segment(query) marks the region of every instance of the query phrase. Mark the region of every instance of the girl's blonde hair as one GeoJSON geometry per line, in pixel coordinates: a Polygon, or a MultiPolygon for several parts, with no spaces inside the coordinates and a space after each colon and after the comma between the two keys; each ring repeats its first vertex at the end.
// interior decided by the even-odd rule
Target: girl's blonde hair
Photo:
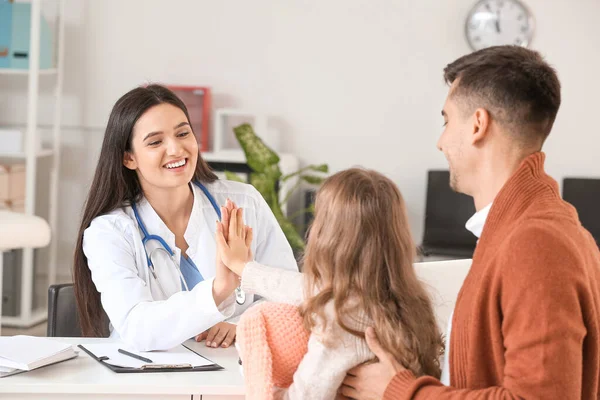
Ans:
{"type": "Polygon", "coordinates": [[[315,205],[315,218],[310,229],[304,260],[307,300],[301,308],[305,326],[311,331],[319,319],[326,327],[325,306],[332,301],[335,312],[335,321],[343,330],[364,339],[364,332],[356,330],[352,318],[363,314],[372,324],[383,347],[417,376],[426,375],[440,377],[439,357],[443,348],[442,338],[436,323],[430,298],[417,277],[414,269],[415,247],[409,228],[405,204],[398,187],[389,179],[374,171],[354,168],[337,173],[326,180],[317,194],[315,205]]]}

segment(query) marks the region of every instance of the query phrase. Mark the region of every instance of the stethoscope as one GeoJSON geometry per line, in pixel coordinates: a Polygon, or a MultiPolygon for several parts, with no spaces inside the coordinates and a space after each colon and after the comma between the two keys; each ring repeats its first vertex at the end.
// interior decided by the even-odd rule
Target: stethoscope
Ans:
{"type": "MultiPolygon", "coordinates": [[[[136,203],[132,203],[131,206],[139,227],[143,234],[142,241],[147,260],[147,264],[149,269],[164,297],[167,297],[165,292],[157,276],[151,257],[155,251],[159,250],[167,253],[169,257],[172,261],[186,290],[189,291],[189,289],[181,271],[179,264],[175,257],[175,253],[162,237],[157,235],[150,235],[142,221],[137,209],[136,203]],[[146,247],[147,241],[156,240],[162,247],[157,247],[148,254],[146,247]]],[[[205,186],[199,182],[194,182],[194,184],[200,188],[212,205],[217,215],[219,220],[221,220],[221,214],[220,209],[216,201],[205,186]]],[[[245,292],[238,286],[235,291],[236,302],[240,305],[244,304],[246,300],[245,292]]]]}

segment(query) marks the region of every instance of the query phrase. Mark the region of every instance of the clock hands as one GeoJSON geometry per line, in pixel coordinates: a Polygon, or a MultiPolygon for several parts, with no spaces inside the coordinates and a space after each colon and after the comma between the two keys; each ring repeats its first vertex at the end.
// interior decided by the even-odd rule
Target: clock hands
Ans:
{"type": "Polygon", "coordinates": [[[500,22],[500,15],[499,17],[500,12],[499,8],[496,12],[495,26],[497,34],[498,33],[500,33],[500,25],[499,20],[500,22]]]}

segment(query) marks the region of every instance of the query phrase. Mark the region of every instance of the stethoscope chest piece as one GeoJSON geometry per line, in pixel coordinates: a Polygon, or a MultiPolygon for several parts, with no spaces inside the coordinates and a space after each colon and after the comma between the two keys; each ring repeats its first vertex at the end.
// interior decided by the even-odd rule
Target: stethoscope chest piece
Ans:
{"type": "Polygon", "coordinates": [[[243,305],[245,303],[246,299],[246,295],[244,291],[239,287],[238,286],[235,290],[235,293],[236,301],[239,305],[243,305]]]}

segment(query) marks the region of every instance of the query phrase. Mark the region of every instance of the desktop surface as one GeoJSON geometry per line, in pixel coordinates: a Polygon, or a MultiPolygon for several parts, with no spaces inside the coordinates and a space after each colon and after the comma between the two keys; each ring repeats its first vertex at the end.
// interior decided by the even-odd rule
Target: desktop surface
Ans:
{"type": "MultiPolygon", "coordinates": [[[[242,398],[245,392],[244,381],[239,368],[237,350],[233,346],[226,349],[219,348],[215,349],[206,347],[204,342],[198,343],[190,339],[184,344],[201,355],[222,366],[224,370],[214,371],[158,372],[148,373],[118,374],[104,366],[79,349],[79,356],[74,359],[16,375],[0,379],[0,398],[10,393],[15,394],[38,394],[119,395],[160,395],[162,399],[167,395],[186,395],[189,400],[191,395],[214,395],[216,399],[225,399],[242,398]]],[[[54,338],[74,345],[107,341],[112,339],[84,338],[54,338]]]]}

